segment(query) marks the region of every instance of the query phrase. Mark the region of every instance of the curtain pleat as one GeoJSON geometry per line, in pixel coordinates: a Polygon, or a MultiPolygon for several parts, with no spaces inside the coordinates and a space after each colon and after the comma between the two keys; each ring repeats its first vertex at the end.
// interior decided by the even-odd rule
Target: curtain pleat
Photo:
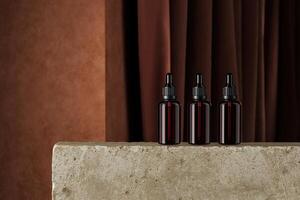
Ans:
{"type": "Polygon", "coordinates": [[[265,0],[258,1],[258,30],[257,36],[258,34],[258,41],[257,39],[258,44],[257,49],[256,51],[258,55],[257,58],[258,58],[257,65],[257,84],[256,105],[256,113],[255,134],[255,140],[253,141],[265,141],[265,126],[266,122],[265,117],[265,82],[264,77],[265,73],[264,64],[264,10],[265,2],[265,0]]]}
{"type": "Polygon", "coordinates": [[[139,57],[140,82],[141,94],[141,100],[143,132],[143,137],[145,141],[156,141],[157,137],[157,118],[158,102],[162,100],[161,93],[161,89],[165,79],[165,74],[171,71],[171,61],[170,57],[171,53],[170,48],[171,48],[170,41],[170,4],[168,0],[155,0],[151,1],[147,0],[138,0],[138,25],[139,57]]]}
{"type": "Polygon", "coordinates": [[[266,132],[265,141],[274,141],[276,133],[276,122],[277,100],[277,86],[278,64],[278,52],[279,30],[279,22],[278,24],[279,16],[279,0],[272,0],[274,1],[267,0],[265,7],[265,23],[264,44],[265,72],[265,100],[266,122],[266,132]]]}
{"type": "Polygon", "coordinates": [[[278,94],[277,113],[277,141],[295,141],[300,140],[300,131],[299,94],[299,73],[297,74],[299,68],[296,64],[299,59],[299,52],[296,51],[295,41],[297,41],[296,37],[300,34],[296,35],[296,23],[299,18],[295,18],[296,12],[300,11],[296,9],[297,1],[280,1],[279,34],[280,34],[279,41],[279,53],[278,82],[278,86],[277,90],[278,94]]]}
{"type": "MultiPolygon", "coordinates": [[[[185,76],[186,70],[185,66],[186,54],[186,43],[187,21],[187,0],[171,0],[170,3],[170,37],[171,41],[170,45],[171,57],[171,64],[170,62],[171,71],[174,77],[174,83],[176,86],[176,94],[177,98],[181,104],[181,116],[184,116],[184,111],[186,103],[185,100],[185,80],[186,82],[185,76]]],[[[184,133],[184,120],[181,120],[181,133],[184,133]]]]}
{"type": "MultiPolygon", "coordinates": [[[[165,75],[168,71],[173,73],[177,96],[182,106],[182,134],[186,140],[188,131],[187,116],[187,106],[190,101],[196,71],[203,74],[208,98],[212,101],[212,121],[211,131],[212,141],[217,141],[218,135],[218,103],[221,99],[222,89],[225,83],[225,75],[229,72],[233,73],[234,80],[243,109],[242,142],[267,141],[295,141],[300,140],[300,107],[298,103],[300,99],[299,62],[299,50],[300,40],[296,37],[299,35],[300,15],[297,11],[300,3],[294,0],[285,1],[275,0],[216,0],[212,1],[204,0],[138,0],[136,14],[137,30],[127,29],[124,40],[129,37],[131,31],[135,33],[137,44],[131,47],[128,42],[125,50],[130,51],[137,49],[139,55],[130,57],[139,61],[133,66],[138,69],[130,77],[136,77],[139,81],[134,83],[139,86],[128,91],[130,70],[122,70],[127,72],[125,82],[127,96],[136,97],[140,100],[133,103],[128,97],[127,109],[129,113],[135,108],[134,113],[140,113],[133,115],[127,115],[133,121],[139,116],[142,135],[141,139],[145,141],[157,141],[157,107],[161,98],[161,89],[165,81],[165,75]]],[[[126,68],[131,64],[127,61],[126,68]]],[[[124,22],[124,28],[128,22],[124,22]]]]}
{"type": "Polygon", "coordinates": [[[236,1],[233,0],[229,1],[215,0],[217,1],[213,1],[213,27],[212,66],[212,81],[211,94],[213,107],[212,108],[212,122],[216,125],[212,125],[211,130],[211,136],[213,141],[216,141],[218,137],[218,125],[217,127],[218,119],[218,102],[220,101],[222,93],[222,89],[225,84],[225,75],[229,72],[233,74],[234,80],[237,90],[238,96],[240,96],[241,86],[239,82],[239,77],[238,62],[239,60],[237,52],[239,48],[239,42],[236,41],[240,38],[235,36],[239,29],[241,24],[237,24],[238,20],[235,19],[239,16],[234,15],[239,12],[240,7],[236,5],[236,1]]]}
{"type": "MultiPolygon", "coordinates": [[[[211,94],[211,85],[212,65],[211,61],[212,51],[212,17],[213,5],[212,1],[194,0],[188,0],[188,12],[187,29],[186,52],[186,63],[184,68],[186,68],[185,85],[185,107],[189,103],[192,95],[192,88],[195,83],[195,73],[199,72],[203,74],[204,78],[204,83],[206,87],[207,96],[210,100],[211,94]]],[[[188,131],[188,109],[185,109],[185,112],[183,116],[185,116],[184,137],[186,140],[188,131]]]]}

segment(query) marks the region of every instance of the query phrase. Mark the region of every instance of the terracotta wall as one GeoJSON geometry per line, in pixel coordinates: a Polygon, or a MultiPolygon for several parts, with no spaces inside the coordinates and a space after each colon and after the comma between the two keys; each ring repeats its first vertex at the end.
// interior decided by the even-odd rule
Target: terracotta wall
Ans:
{"type": "Polygon", "coordinates": [[[126,93],[128,89],[123,86],[126,81],[126,77],[123,75],[126,74],[125,65],[125,43],[124,32],[123,28],[125,27],[124,20],[125,22],[124,13],[124,1],[116,0],[107,0],[106,3],[106,48],[106,87],[106,91],[107,97],[111,97],[106,103],[106,109],[115,114],[107,115],[106,118],[106,140],[111,141],[127,141],[129,138],[129,129],[128,125],[129,119],[129,115],[127,107],[128,101],[126,93]],[[114,124],[118,124],[118,126],[114,126],[114,124]]]}
{"type": "Polygon", "coordinates": [[[63,140],[104,140],[105,122],[105,37],[104,33],[105,21],[105,0],[30,0],[22,1],[1,0],[0,5],[0,169],[0,199],[10,200],[15,199],[51,199],[51,151],[54,143],[63,140]]]}

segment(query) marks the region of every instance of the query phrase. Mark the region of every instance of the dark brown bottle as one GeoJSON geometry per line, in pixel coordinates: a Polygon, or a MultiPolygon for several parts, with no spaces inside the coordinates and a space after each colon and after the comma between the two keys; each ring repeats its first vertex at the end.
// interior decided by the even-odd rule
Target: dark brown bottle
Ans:
{"type": "Polygon", "coordinates": [[[202,74],[196,74],[196,85],[193,89],[193,101],[189,106],[189,143],[192,144],[209,144],[210,142],[210,104],[206,97],[203,82],[202,74]]]}
{"type": "Polygon", "coordinates": [[[220,120],[219,129],[220,134],[219,137],[219,143],[222,144],[227,145],[240,144],[241,142],[241,104],[237,99],[235,88],[233,84],[233,80],[231,72],[226,75],[226,84],[224,88],[223,89],[223,99],[219,104],[219,116],[220,120]]]}
{"type": "Polygon", "coordinates": [[[172,82],[172,75],[173,74],[169,73],[166,76],[166,83],[162,90],[163,97],[163,101],[159,103],[159,125],[158,142],[161,144],[168,145],[179,144],[180,142],[180,105],[178,101],[176,99],[175,92],[175,88],[172,82]]]}

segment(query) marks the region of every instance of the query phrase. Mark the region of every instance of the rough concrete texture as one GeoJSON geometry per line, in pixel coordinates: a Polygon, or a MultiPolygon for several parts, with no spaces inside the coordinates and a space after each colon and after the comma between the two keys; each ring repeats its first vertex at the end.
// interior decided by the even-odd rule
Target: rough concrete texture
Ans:
{"type": "Polygon", "coordinates": [[[54,200],[71,199],[81,200],[104,199],[132,199],[136,200],[145,199],[157,200],[174,199],[206,199],[215,200],[236,199],[251,200],[300,199],[300,143],[269,143],[245,144],[237,146],[221,146],[214,144],[206,146],[193,146],[185,144],[177,146],[163,146],[153,143],[59,143],[54,146],[52,167],[53,195],[54,200]]]}

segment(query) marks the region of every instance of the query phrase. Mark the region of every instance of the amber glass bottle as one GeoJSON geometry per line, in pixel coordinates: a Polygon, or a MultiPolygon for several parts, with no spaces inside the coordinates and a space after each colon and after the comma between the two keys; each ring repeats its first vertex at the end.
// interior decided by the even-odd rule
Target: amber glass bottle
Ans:
{"type": "Polygon", "coordinates": [[[192,144],[209,144],[210,142],[210,104],[206,97],[203,82],[202,74],[196,74],[196,85],[193,89],[193,101],[189,106],[189,143],[192,144]]]}
{"type": "Polygon", "coordinates": [[[239,144],[241,143],[241,104],[237,99],[235,88],[233,84],[233,80],[231,72],[226,75],[226,84],[224,88],[223,89],[223,100],[220,102],[219,107],[219,133],[220,131],[219,139],[219,143],[222,144],[226,145],[239,144]]]}
{"type": "Polygon", "coordinates": [[[173,74],[169,73],[166,76],[166,83],[162,90],[163,100],[163,101],[159,103],[159,114],[158,118],[159,118],[158,142],[161,144],[168,145],[179,144],[180,142],[180,105],[178,101],[176,99],[175,92],[175,88],[172,81],[172,75],[173,74]]]}

